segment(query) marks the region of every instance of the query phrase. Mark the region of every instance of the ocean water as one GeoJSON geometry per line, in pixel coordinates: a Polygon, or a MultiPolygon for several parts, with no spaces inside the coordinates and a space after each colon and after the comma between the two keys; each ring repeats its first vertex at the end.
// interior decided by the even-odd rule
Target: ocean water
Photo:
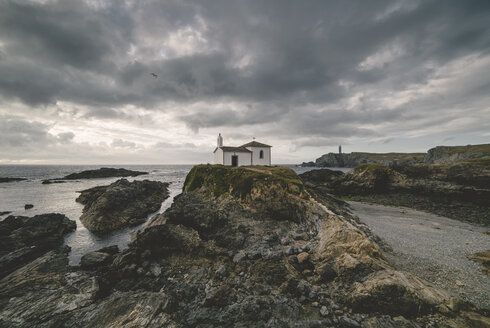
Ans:
{"type": "MultiPolygon", "coordinates": [[[[68,234],[65,238],[65,243],[71,247],[70,258],[70,265],[77,265],[83,254],[111,245],[118,245],[121,250],[126,248],[131,239],[134,232],[142,226],[128,228],[105,234],[94,234],[87,230],[79,220],[82,213],[83,206],[75,201],[80,191],[97,186],[108,185],[120,178],[86,179],[75,180],[64,183],[42,185],[42,180],[47,179],[60,178],[71,173],[104,167],[111,167],[150,172],[149,174],[127,179],[131,181],[136,180],[151,180],[171,183],[169,187],[170,197],[163,202],[159,210],[148,217],[164,212],[171,204],[175,196],[181,193],[185,177],[193,165],[117,165],[113,166],[65,165],[0,165],[0,177],[16,177],[27,178],[27,180],[18,182],[0,183],[0,211],[11,211],[12,213],[0,217],[0,221],[9,215],[18,215],[31,216],[47,213],[60,213],[77,222],[77,228],[75,232],[68,234]],[[25,204],[34,204],[33,208],[28,210],[24,209],[25,204]]],[[[285,165],[295,170],[299,174],[316,168],[299,167],[292,165],[285,165]]],[[[337,169],[345,172],[350,169],[337,169]]]]}

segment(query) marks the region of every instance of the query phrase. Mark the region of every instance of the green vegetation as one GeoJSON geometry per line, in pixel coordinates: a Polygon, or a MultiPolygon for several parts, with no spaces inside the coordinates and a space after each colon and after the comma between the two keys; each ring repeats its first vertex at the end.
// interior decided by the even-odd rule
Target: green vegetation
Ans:
{"type": "Polygon", "coordinates": [[[386,192],[390,183],[394,176],[394,172],[389,168],[385,166],[377,164],[360,164],[346,175],[352,177],[355,179],[360,179],[364,181],[369,182],[372,186],[374,192],[386,192]]]}
{"type": "Polygon", "coordinates": [[[456,146],[442,146],[436,147],[442,149],[443,149],[450,155],[460,153],[488,153],[490,156],[490,144],[480,144],[478,145],[456,146]]]}
{"type": "Polygon", "coordinates": [[[183,192],[189,192],[203,188],[217,197],[226,193],[230,193],[241,198],[243,198],[250,193],[254,185],[265,181],[269,184],[273,184],[278,183],[289,190],[297,189],[300,192],[304,190],[303,183],[297,174],[290,168],[277,166],[273,167],[263,166],[254,166],[228,167],[221,165],[198,165],[193,167],[187,176],[184,183],[183,192]]]}
{"type": "Polygon", "coordinates": [[[490,156],[486,156],[488,157],[485,157],[469,159],[460,162],[463,163],[469,163],[474,164],[478,166],[486,166],[490,167],[490,156]]]}
{"type": "Polygon", "coordinates": [[[354,154],[377,161],[398,161],[402,162],[405,161],[416,160],[422,162],[424,161],[425,153],[378,153],[358,152],[351,153],[354,154]]]}

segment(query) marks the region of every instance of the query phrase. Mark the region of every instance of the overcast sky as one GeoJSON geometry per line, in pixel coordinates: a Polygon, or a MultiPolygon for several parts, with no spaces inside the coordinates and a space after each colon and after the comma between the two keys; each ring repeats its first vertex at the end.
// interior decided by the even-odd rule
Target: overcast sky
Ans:
{"type": "Polygon", "coordinates": [[[53,1],[0,0],[0,163],[108,164],[154,163],[159,164],[211,162],[218,132],[223,133],[225,145],[237,146],[255,139],[272,146],[273,163],[296,163],[312,160],[342,145],[344,151],[391,152],[424,152],[435,145],[462,145],[490,142],[490,1],[262,1],[146,1],[142,0],[108,1],[93,0],[53,1]]]}

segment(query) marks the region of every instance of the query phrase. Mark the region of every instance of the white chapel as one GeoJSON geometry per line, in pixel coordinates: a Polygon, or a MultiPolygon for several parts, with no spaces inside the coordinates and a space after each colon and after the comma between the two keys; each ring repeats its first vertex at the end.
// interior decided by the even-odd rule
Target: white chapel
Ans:
{"type": "Polygon", "coordinates": [[[220,164],[230,166],[261,165],[271,165],[271,146],[255,141],[255,140],[238,147],[227,146],[223,146],[223,138],[220,133],[217,140],[217,146],[213,153],[214,153],[214,160],[215,164],[220,164]]]}

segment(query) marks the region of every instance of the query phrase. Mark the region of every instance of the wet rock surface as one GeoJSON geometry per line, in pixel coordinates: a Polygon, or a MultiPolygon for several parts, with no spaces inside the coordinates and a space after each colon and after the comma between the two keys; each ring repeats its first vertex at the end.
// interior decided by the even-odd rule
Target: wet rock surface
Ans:
{"type": "Polygon", "coordinates": [[[121,179],[109,185],[96,187],[82,191],[76,201],[85,205],[82,216],[79,218],[87,229],[93,232],[106,232],[125,227],[138,225],[146,221],[148,215],[156,211],[160,208],[162,202],[169,196],[167,183],[146,180],[129,182],[127,179],[121,179]]]}
{"type": "Polygon", "coordinates": [[[76,229],[76,223],[65,216],[61,214],[44,214],[32,217],[16,216],[10,216],[0,222],[0,277],[4,276],[39,256],[62,245],[64,235],[76,229]]]}
{"type": "MultiPolygon", "coordinates": [[[[0,322],[2,326],[19,327],[87,326],[104,327],[129,326],[162,327],[424,327],[431,326],[470,327],[470,323],[485,320],[477,308],[451,310],[443,294],[416,277],[394,270],[384,257],[382,250],[374,241],[373,237],[356,218],[334,203],[316,201],[306,194],[298,198],[298,190],[285,184],[278,197],[288,193],[297,201],[291,210],[279,218],[274,205],[269,210],[264,204],[254,207],[246,193],[234,194],[232,190],[215,195],[209,180],[173,199],[174,203],[165,213],[167,223],[148,227],[137,234],[127,250],[113,254],[109,261],[91,269],[66,267],[66,254],[52,252],[0,280],[0,322]],[[381,306],[362,306],[366,298],[381,306]],[[41,291],[39,281],[46,285],[41,291]],[[14,302],[7,301],[15,295],[14,302]]],[[[267,195],[272,189],[261,190],[264,177],[253,175],[249,191],[267,195]]]]}

